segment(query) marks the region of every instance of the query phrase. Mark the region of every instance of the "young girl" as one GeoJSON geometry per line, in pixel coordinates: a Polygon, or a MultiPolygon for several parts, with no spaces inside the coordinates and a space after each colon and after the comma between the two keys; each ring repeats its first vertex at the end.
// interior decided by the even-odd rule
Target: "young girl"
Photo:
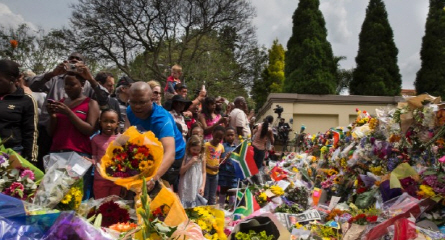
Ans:
{"type": "Polygon", "coordinates": [[[196,136],[192,136],[187,143],[186,150],[186,154],[180,170],[179,193],[179,197],[181,201],[184,208],[190,208],[195,207],[200,205],[198,194],[202,196],[204,193],[204,189],[206,182],[206,173],[205,169],[206,163],[205,158],[203,158],[203,147],[202,138],[196,136]]]}
{"type": "Polygon", "coordinates": [[[225,132],[225,128],[219,125],[213,129],[212,135],[213,139],[209,142],[206,142],[204,146],[205,150],[206,162],[206,171],[207,175],[206,178],[206,182],[204,196],[208,201],[208,205],[216,205],[216,195],[218,184],[218,176],[219,166],[221,158],[221,154],[224,153],[224,148],[221,142],[224,136],[225,132]]]}
{"type": "MultiPolygon", "coordinates": [[[[219,178],[218,182],[220,187],[219,202],[220,207],[223,208],[225,203],[227,193],[229,189],[237,187],[237,179],[235,175],[235,168],[232,161],[230,157],[231,152],[236,148],[234,141],[236,136],[234,127],[227,127],[225,135],[225,140],[223,144],[224,148],[224,152],[222,155],[223,161],[220,166],[219,171],[219,178]]],[[[230,194],[229,192],[229,207],[233,206],[235,198],[234,193],[230,194]]]]}
{"type": "MultiPolygon", "coordinates": [[[[100,130],[100,134],[93,137],[91,141],[92,149],[92,159],[95,164],[100,163],[101,158],[105,155],[107,148],[110,143],[116,139],[119,121],[118,118],[118,114],[115,110],[111,109],[106,109],[102,111],[99,120],[100,130]]],[[[95,199],[103,198],[111,195],[115,195],[119,196],[121,192],[121,187],[115,184],[111,181],[105,179],[98,173],[98,165],[95,169],[94,177],[94,181],[93,188],[95,199]]]]}

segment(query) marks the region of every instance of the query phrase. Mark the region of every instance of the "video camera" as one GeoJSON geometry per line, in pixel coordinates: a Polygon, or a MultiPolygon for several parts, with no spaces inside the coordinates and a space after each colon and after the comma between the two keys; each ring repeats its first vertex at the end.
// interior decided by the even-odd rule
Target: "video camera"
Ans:
{"type": "Polygon", "coordinates": [[[281,118],[281,115],[284,110],[283,107],[279,106],[281,105],[276,105],[276,108],[272,109],[274,110],[274,113],[278,114],[278,118],[281,118]]]}

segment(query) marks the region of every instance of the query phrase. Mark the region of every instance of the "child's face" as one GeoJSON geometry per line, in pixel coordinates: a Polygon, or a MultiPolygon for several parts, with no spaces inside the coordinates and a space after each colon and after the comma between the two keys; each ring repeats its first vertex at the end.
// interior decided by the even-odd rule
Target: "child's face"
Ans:
{"type": "Polygon", "coordinates": [[[181,71],[177,70],[172,70],[171,76],[173,76],[173,78],[178,79],[181,75],[181,71]]]}
{"type": "Polygon", "coordinates": [[[224,136],[224,132],[222,131],[216,131],[215,133],[214,131],[212,135],[213,139],[211,140],[211,144],[215,146],[222,141],[222,140],[224,136]]]}
{"type": "Polygon", "coordinates": [[[203,131],[203,129],[199,128],[194,128],[192,131],[192,135],[194,135],[198,136],[202,138],[204,136],[203,131]]]}
{"type": "Polygon", "coordinates": [[[102,131],[102,133],[108,136],[110,136],[114,134],[116,129],[118,126],[118,116],[116,112],[112,111],[108,111],[104,113],[103,113],[100,119],[100,124],[102,131]]]}
{"type": "Polygon", "coordinates": [[[191,146],[189,150],[192,156],[198,156],[201,152],[202,147],[200,146],[191,146]]]}
{"type": "Polygon", "coordinates": [[[229,143],[233,143],[235,139],[235,134],[234,130],[230,129],[231,130],[227,130],[226,133],[225,137],[225,141],[229,143]]]}

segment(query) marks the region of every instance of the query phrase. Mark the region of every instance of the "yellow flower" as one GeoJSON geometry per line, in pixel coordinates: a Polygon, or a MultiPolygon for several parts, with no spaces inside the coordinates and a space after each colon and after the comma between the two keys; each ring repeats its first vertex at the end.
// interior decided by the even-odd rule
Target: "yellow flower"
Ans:
{"type": "Polygon", "coordinates": [[[207,230],[207,226],[206,222],[200,219],[199,220],[198,218],[197,223],[203,231],[207,230]]]}
{"type": "Polygon", "coordinates": [[[139,163],[139,167],[140,171],[143,171],[148,168],[148,161],[142,161],[139,163]]]}
{"type": "Polygon", "coordinates": [[[265,192],[263,192],[259,195],[259,199],[263,202],[267,201],[267,196],[265,192]]]}
{"type": "Polygon", "coordinates": [[[272,192],[273,193],[278,196],[280,196],[284,194],[284,191],[281,187],[277,186],[271,186],[270,188],[272,192]]]}
{"type": "Polygon", "coordinates": [[[436,195],[433,190],[432,187],[431,187],[427,185],[422,185],[418,188],[420,188],[420,191],[417,192],[419,195],[427,198],[428,197],[432,197],[436,195]]]}
{"type": "Polygon", "coordinates": [[[146,158],[145,155],[141,153],[136,153],[138,154],[134,155],[134,159],[136,159],[140,161],[144,160],[146,158]]]}
{"type": "Polygon", "coordinates": [[[382,166],[378,166],[376,167],[371,167],[369,168],[372,173],[378,176],[382,175],[383,174],[382,171],[382,166]]]}
{"type": "Polygon", "coordinates": [[[72,195],[68,192],[64,197],[61,202],[64,204],[68,204],[70,203],[72,199],[72,195]]]}

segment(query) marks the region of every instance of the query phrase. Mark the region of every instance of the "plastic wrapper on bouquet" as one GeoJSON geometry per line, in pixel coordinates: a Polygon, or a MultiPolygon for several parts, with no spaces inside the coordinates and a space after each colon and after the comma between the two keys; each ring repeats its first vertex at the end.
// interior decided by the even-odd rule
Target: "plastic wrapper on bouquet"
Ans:
{"type": "Polygon", "coordinates": [[[41,209],[31,212],[26,209],[30,208],[37,209],[37,207],[31,207],[29,203],[24,202],[20,200],[6,195],[0,194],[0,239],[12,239],[17,240],[42,239],[49,229],[53,224],[59,215],[58,211],[54,212],[49,210],[41,209]]]}
{"type": "Polygon", "coordinates": [[[82,218],[77,216],[74,212],[62,212],[59,217],[54,224],[49,230],[47,234],[41,239],[46,240],[63,240],[80,239],[85,240],[89,239],[102,240],[107,240],[114,239],[114,237],[104,232],[100,229],[96,228],[92,225],[82,218]]]}
{"type": "Polygon", "coordinates": [[[90,162],[74,152],[67,153],[55,154],[52,156],[57,156],[58,160],[48,167],[48,169],[36,193],[33,204],[48,208],[53,208],[62,200],[65,195],[76,182],[80,181],[83,176],[91,166],[91,162],[90,162]]]}
{"type": "Polygon", "coordinates": [[[112,181],[116,184],[138,193],[141,191],[142,183],[142,178],[149,180],[156,175],[158,169],[162,161],[164,152],[162,144],[151,131],[140,133],[134,126],[129,128],[121,135],[112,142],[108,147],[105,155],[102,157],[101,162],[98,167],[99,172],[103,178],[112,181]]]}

